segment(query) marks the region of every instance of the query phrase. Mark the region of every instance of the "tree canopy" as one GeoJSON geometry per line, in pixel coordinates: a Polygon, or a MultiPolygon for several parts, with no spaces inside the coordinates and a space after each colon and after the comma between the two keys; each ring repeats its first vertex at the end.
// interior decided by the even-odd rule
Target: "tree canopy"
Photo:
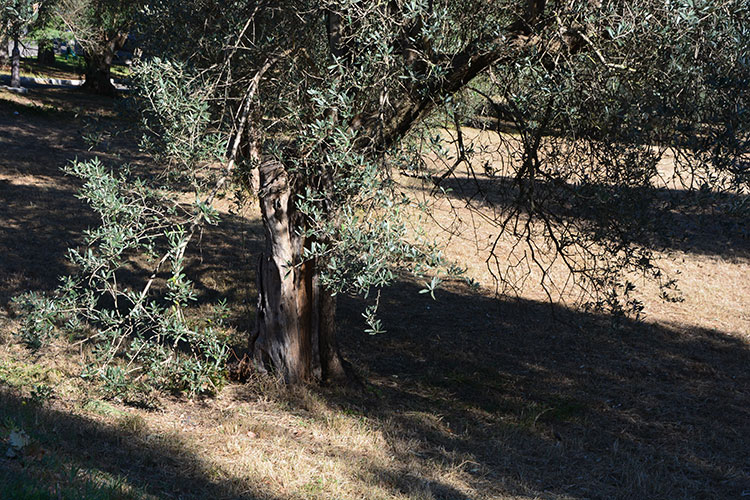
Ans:
{"type": "Polygon", "coordinates": [[[37,2],[28,0],[14,0],[4,3],[2,11],[2,18],[4,30],[9,36],[14,38],[24,35],[25,31],[37,18],[41,2],[37,2]]]}

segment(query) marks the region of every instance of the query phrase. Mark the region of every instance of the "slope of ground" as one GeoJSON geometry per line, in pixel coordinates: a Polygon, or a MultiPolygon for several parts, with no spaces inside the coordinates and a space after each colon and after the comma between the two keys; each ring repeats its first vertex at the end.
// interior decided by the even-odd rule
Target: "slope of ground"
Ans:
{"type": "MultiPolygon", "coordinates": [[[[342,297],[339,306],[341,346],[366,382],[364,391],[343,392],[328,388],[281,389],[265,378],[227,386],[215,399],[160,398],[157,409],[135,408],[104,400],[80,378],[79,348],[60,340],[36,353],[26,350],[12,334],[19,329],[8,300],[26,290],[51,290],[67,268],[64,249],[81,243],[81,232],[97,220],[75,196],[76,184],[58,170],[67,160],[118,151],[127,160],[138,160],[126,137],[108,134],[108,120],[116,120],[111,101],[94,100],[71,91],[34,89],[26,97],[0,93],[0,377],[0,498],[87,498],[431,499],[738,498],[750,492],[750,341],[747,243],[714,224],[696,224],[690,242],[663,255],[667,266],[680,267],[686,302],[666,306],[646,295],[647,321],[614,324],[607,318],[550,306],[531,291],[527,297],[497,300],[490,291],[473,291],[461,282],[451,282],[432,299],[417,292],[422,285],[404,280],[382,294],[382,317],[387,333],[372,337],[365,334],[361,301],[342,297]]],[[[262,232],[254,209],[244,214],[224,214],[224,224],[205,233],[190,265],[202,303],[227,296],[237,332],[247,331],[253,318],[253,258],[262,247],[262,232]]],[[[489,285],[475,238],[453,239],[447,256],[465,264],[474,279],[489,285]]]]}

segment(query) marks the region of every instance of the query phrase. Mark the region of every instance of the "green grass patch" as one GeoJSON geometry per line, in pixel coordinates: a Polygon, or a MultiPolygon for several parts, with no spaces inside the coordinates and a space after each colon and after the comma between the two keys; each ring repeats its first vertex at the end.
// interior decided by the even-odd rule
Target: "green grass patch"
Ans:
{"type": "Polygon", "coordinates": [[[127,414],[112,405],[104,401],[96,399],[91,400],[87,401],[83,404],[82,409],[90,412],[104,416],[108,416],[112,415],[117,416],[123,416],[127,414]]]}
{"type": "Polygon", "coordinates": [[[30,364],[16,360],[12,359],[0,360],[0,385],[5,385],[10,387],[22,389],[26,388],[31,389],[39,386],[42,384],[56,384],[61,380],[62,374],[57,370],[47,368],[37,364],[30,364]]]}
{"type": "MultiPolygon", "coordinates": [[[[35,78],[51,78],[77,80],[83,79],[86,67],[84,59],[79,57],[67,57],[55,54],[55,65],[47,65],[38,63],[36,59],[32,58],[22,58],[20,66],[21,76],[35,78]]],[[[111,68],[111,77],[120,79],[130,77],[131,71],[129,67],[122,65],[113,65],[111,68]]],[[[9,72],[9,67],[5,66],[4,72],[9,72]]]]}
{"type": "Polygon", "coordinates": [[[55,62],[54,67],[62,70],[69,71],[72,73],[83,73],[85,65],[84,59],[77,56],[73,56],[67,57],[59,54],[55,54],[55,62]]]}

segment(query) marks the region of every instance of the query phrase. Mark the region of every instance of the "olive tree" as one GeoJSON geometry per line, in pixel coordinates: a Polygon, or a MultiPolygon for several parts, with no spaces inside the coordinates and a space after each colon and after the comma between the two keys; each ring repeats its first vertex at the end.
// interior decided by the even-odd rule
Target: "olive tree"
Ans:
{"type": "Polygon", "coordinates": [[[37,41],[38,50],[37,55],[37,62],[44,64],[51,65],[55,65],[54,48],[53,40],[70,40],[71,34],[67,30],[63,21],[58,14],[58,4],[57,0],[48,0],[41,4],[37,18],[33,25],[27,34],[27,37],[37,41]]]}
{"type": "Polygon", "coordinates": [[[85,80],[82,88],[91,93],[110,96],[115,94],[115,89],[111,81],[111,70],[116,54],[126,44],[138,2],[115,0],[60,0],[58,4],[58,13],[79,44],[83,47],[85,64],[85,80]]]}
{"type": "MultiPolygon", "coordinates": [[[[556,299],[548,270],[555,261],[563,262],[586,307],[639,312],[627,276],[637,271],[661,280],[667,299],[672,282],[655,266],[648,242],[660,229],[648,208],[664,202],[653,188],[659,159],[670,149],[676,158],[674,178],[685,187],[748,194],[748,152],[749,12],[744,0],[483,1],[422,0],[233,1],[147,2],[138,20],[147,59],[136,71],[148,149],[196,186],[198,200],[152,275],[167,261],[179,262],[191,237],[203,221],[216,194],[230,183],[259,200],[267,246],[257,265],[258,307],[250,347],[256,368],[280,374],[288,383],[347,378],[336,341],[336,297],[343,293],[373,294],[405,270],[421,276],[452,271],[429,240],[408,229],[406,214],[415,204],[399,185],[402,172],[423,179],[436,196],[448,192],[447,183],[461,172],[493,192],[466,204],[503,236],[518,240],[508,256],[493,247],[487,261],[506,291],[518,287],[518,269],[540,269],[542,286],[556,299]],[[489,115],[486,126],[497,131],[497,145],[479,150],[462,137],[462,126],[479,102],[489,115]],[[491,161],[504,167],[478,171],[491,161]]],[[[372,334],[381,328],[371,307],[365,313],[372,334]]],[[[140,295],[130,295],[130,311],[137,310],[152,281],[140,295]]],[[[102,289],[117,296],[115,279],[102,289]]],[[[77,169],[82,176],[95,175],[97,169],[77,169]]],[[[185,279],[178,265],[175,282],[185,279]]],[[[435,277],[426,288],[431,291],[439,280],[435,277]]]]}
{"type": "MultiPolygon", "coordinates": [[[[747,189],[748,61],[748,8],[745,2],[548,2],[541,0],[496,2],[408,1],[370,2],[327,1],[314,5],[254,4],[249,28],[232,40],[238,54],[228,55],[225,64],[251,80],[246,94],[237,94],[235,137],[241,137],[238,153],[258,173],[256,186],[267,236],[266,254],[259,260],[257,328],[252,341],[256,365],[281,372],[288,381],[344,376],[335,341],[335,293],[354,290],[362,293],[391,281],[393,265],[425,262],[427,255],[398,224],[403,196],[395,186],[394,171],[420,164],[408,150],[427,118],[440,112],[461,113],[456,103],[480,75],[486,75],[486,95],[496,116],[496,125],[509,124],[519,139],[496,153],[513,159],[507,171],[491,180],[508,186],[506,201],[501,207],[475,206],[503,233],[509,231],[527,246],[526,259],[545,272],[551,260],[561,259],[593,307],[638,309],[638,302],[629,300],[628,272],[639,271],[662,277],[640,235],[657,226],[645,222],[656,164],[667,147],[676,152],[679,170],[706,180],[713,188],[747,189]],[[590,213],[590,217],[572,217],[575,211],[590,213]],[[637,191],[641,198],[625,199],[637,191]]],[[[437,187],[462,163],[473,164],[459,137],[453,159],[442,172],[421,172],[437,187]]],[[[511,284],[517,257],[495,266],[500,281],[511,284]]],[[[541,284],[551,287],[545,274],[541,284]]]]}
{"type": "Polygon", "coordinates": [[[41,3],[29,0],[10,0],[4,3],[0,12],[0,25],[5,33],[13,42],[13,47],[11,57],[11,76],[10,87],[20,87],[20,39],[37,17],[41,3]]]}

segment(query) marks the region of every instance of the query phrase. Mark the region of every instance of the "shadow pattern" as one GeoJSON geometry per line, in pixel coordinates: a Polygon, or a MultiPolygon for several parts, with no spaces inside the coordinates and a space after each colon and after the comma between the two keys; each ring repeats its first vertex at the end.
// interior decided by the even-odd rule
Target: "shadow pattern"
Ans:
{"type": "MultiPolygon", "coordinates": [[[[363,305],[352,299],[341,302],[341,337],[347,356],[372,384],[369,397],[363,397],[353,406],[381,423],[395,442],[412,436],[424,446],[416,451],[444,463],[469,464],[478,489],[488,488],[500,495],[540,498],[737,498],[750,486],[750,466],[746,452],[750,444],[750,349],[746,343],[718,331],[626,321],[613,325],[611,318],[585,314],[524,300],[500,300],[473,294],[462,286],[438,292],[437,302],[417,293],[420,287],[404,281],[381,296],[382,318],[387,333],[373,337],[362,334],[364,324],[357,314],[363,305]]],[[[332,396],[332,403],[351,408],[351,399],[332,396]]]]}
{"type": "MultiPolygon", "coordinates": [[[[677,250],[687,253],[718,256],[731,259],[750,259],[750,227],[747,223],[748,197],[733,193],[717,193],[704,190],[688,190],[653,187],[613,186],[590,184],[572,185],[536,180],[535,185],[539,202],[546,204],[544,210],[564,219],[585,221],[603,229],[614,220],[633,242],[651,249],[663,251],[677,250]]],[[[454,199],[474,207],[498,222],[504,219],[506,211],[512,207],[517,208],[518,185],[514,178],[500,176],[490,177],[482,175],[466,176],[457,174],[441,181],[440,186],[454,199]]],[[[432,185],[425,185],[425,189],[432,189],[432,185]]]]}

